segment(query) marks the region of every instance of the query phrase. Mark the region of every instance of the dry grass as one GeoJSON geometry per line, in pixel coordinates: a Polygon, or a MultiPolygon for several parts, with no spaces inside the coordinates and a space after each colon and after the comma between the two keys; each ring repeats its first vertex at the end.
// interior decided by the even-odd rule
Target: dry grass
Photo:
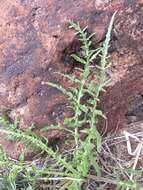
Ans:
{"type": "MultiPolygon", "coordinates": [[[[119,180],[118,182],[122,181],[120,180],[127,181],[133,181],[139,184],[140,188],[142,188],[143,186],[143,122],[137,122],[126,126],[124,128],[113,134],[109,134],[108,136],[104,138],[102,146],[102,151],[100,157],[100,161],[102,168],[102,174],[105,178],[109,178],[111,181],[104,182],[104,189],[108,189],[109,185],[110,184],[114,184],[114,181],[119,180]]],[[[130,190],[127,186],[126,190],[130,190]]]]}

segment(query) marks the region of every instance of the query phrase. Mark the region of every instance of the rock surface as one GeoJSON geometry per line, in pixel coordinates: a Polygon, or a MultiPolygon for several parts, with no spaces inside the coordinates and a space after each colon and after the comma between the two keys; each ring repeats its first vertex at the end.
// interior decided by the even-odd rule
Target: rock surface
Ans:
{"type": "MultiPolygon", "coordinates": [[[[58,82],[65,83],[54,73],[55,71],[66,72],[73,72],[75,64],[69,54],[79,49],[79,44],[75,38],[74,32],[68,29],[68,20],[72,20],[79,21],[82,26],[88,26],[90,32],[96,32],[96,37],[94,41],[95,48],[104,40],[110,18],[115,11],[118,11],[112,36],[110,51],[112,66],[108,72],[111,81],[107,88],[106,94],[102,96],[101,106],[108,118],[108,121],[101,122],[100,125],[104,131],[107,125],[108,130],[114,130],[122,125],[128,113],[133,112],[135,105],[141,105],[143,98],[143,19],[143,0],[132,1],[124,0],[104,0],[51,0],[5,0],[5,2],[0,1],[0,79],[0,111],[8,113],[9,117],[13,119],[17,116],[20,116],[21,120],[20,126],[24,128],[29,126],[33,121],[38,129],[44,126],[58,121],[62,121],[65,115],[64,111],[67,102],[64,96],[58,90],[41,84],[42,81],[58,82]]],[[[55,131],[47,135],[52,138],[60,138],[61,134],[55,131]]],[[[1,143],[5,144],[3,140],[0,140],[1,143]]]]}

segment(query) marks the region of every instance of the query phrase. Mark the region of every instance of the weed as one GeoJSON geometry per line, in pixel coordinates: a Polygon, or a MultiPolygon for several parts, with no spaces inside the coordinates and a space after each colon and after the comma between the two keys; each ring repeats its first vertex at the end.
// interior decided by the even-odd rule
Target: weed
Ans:
{"type": "Polygon", "coordinates": [[[3,184],[7,184],[4,189],[16,189],[20,187],[25,188],[25,183],[27,188],[34,188],[39,182],[43,182],[43,184],[50,185],[50,181],[57,181],[58,186],[63,186],[69,190],[81,190],[82,186],[85,181],[91,167],[94,168],[94,173],[98,176],[100,176],[100,168],[98,162],[98,155],[101,150],[101,145],[102,139],[100,134],[96,127],[99,117],[106,118],[102,111],[97,109],[97,105],[99,101],[99,97],[101,92],[105,91],[104,88],[107,82],[106,71],[110,64],[108,64],[108,51],[111,33],[115,14],[114,14],[111,19],[103,46],[97,49],[93,49],[91,40],[93,35],[88,35],[87,28],[82,29],[79,24],[71,21],[70,24],[70,28],[75,30],[77,36],[81,43],[82,56],[79,53],[71,55],[73,59],[83,66],[80,68],[76,68],[81,72],[79,77],[58,73],[72,82],[72,87],[66,89],[62,86],[48,82],[43,82],[43,83],[58,89],[66,96],[67,96],[70,102],[70,106],[73,112],[73,116],[69,118],[65,118],[64,123],[68,128],[65,128],[59,124],[48,128],[56,128],[64,130],[74,138],[73,142],[74,146],[73,158],[69,159],[57,151],[53,150],[44,139],[38,137],[31,131],[23,131],[18,128],[18,122],[13,124],[9,123],[5,117],[0,117],[4,127],[0,128],[0,132],[7,134],[8,138],[17,142],[22,142],[27,148],[31,146],[34,150],[38,150],[45,153],[51,161],[51,166],[45,163],[39,168],[37,163],[33,161],[31,164],[26,164],[24,160],[14,161],[8,158],[1,148],[0,163],[1,169],[4,170],[3,184]],[[94,62],[97,57],[100,57],[100,63],[94,66],[94,62]],[[85,134],[85,138],[83,141],[80,137],[81,132],[85,134]],[[88,100],[83,101],[84,97],[88,95],[88,100]],[[90,79],[90,74],[94,75],[92,79],[90,79]],[[20,179],[20,182],[16,182],[20,179]]]}

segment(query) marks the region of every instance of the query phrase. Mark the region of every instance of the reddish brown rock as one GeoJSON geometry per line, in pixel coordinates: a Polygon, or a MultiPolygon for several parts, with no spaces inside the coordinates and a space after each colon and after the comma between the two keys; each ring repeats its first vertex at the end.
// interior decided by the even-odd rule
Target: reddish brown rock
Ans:
{"type": "Polygon", "coordinates": [[[109,74],[111,78],[111,81],[109,85],[105,94],[102,99],[102,107],[106,114],[108,118],[107,124],[108,128],[114,130],[118,128],[122,127],[123,122],[127,119],[131,122],[129,118],[133,116],[136,121],[143,120],[143,111],[141,108],[143,105],[143,60],[143,53],[142,55],[143,49],[143,23],[141,19],[140,19],[143,15],[143,1],[134,1],[130,2],[126,1],[125,0],[124,7],[119,10],[116,19],[114,27],[112,39],[110,52],[112,65],[111,69],[109,70],[109,74]]]}
{"type": "MultiPolygon", "coordinates": [[[[68,29],[68,20],[72,20],[79,21],[82,26],[88,26],[90,32],[96,32],[96,37],[93,42],[96,48],[104,39],[108,24],[112,14],[117,10],[115,25],[113,32],[110,51],[112,67],[109,71],[111,82],[107,88],[107,92],[102,98],[101,106],[105,112],[108,118],[107,126],[109,130],[122,126],[125,116],[132,108],[135,102],[142,103],[143,79],[143,65],[142,61],[143,56],[142,52],[143,48],[143,23],[142,19],[143,13],[143,4],[142,0],[135,1],[121,0],[107,1],[96,0],[45,0],[11,0],[7,0],[0,4],[0,94],[0,111],[7,112],[12,119],[19,115],[21,119],[21,127],[28,127],[33,121],[36,125],[37,129],[49,124],[54,123],[58,121],[62,121],[65,115],[64,112],[67,101],[63,95],[56,89],[41,84],[42,81],[63,82],[53,71],[68,72],[73,72],[75,64],[69,54],[79,49],[79,44],[75,38],[73,31],[68,29]]],[[[50,137],[60,138],[60,134],[55,132],[50,134],[50,137]]],[[[104,123],[100,123],[103,129],[105,127],[104,123]]]]}

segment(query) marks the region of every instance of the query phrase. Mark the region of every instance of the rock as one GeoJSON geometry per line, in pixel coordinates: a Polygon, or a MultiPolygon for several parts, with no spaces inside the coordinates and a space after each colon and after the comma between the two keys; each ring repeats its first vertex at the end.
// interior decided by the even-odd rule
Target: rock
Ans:
{"type": "MultiPolygon", "coordinates": [[[[7,1],[0,4],[0,85],[0,111],[6,112],[13,121],[18,115],[21,119],[20,127],[27,128],[30,124],[35,123],[37,131],[44,126],[54,123],[58,121],[62,122],[66,114],[65,109],[67,102],[66,98],[57,90],[41,83],[47,81],[61,83],[67,86],[69,85],[61,79],[54,71],[67,72],[74,72],[75,63],[70,56],[70,54],[79,50],[79,43],[76,39],[74,33],[68,27],[68,20],[78,21],[83,26],[88,26],[90,32],[96,32],[96,37],[94,40],[94,46],[97,47],[103,42],[109,21],[113,13],[117,10],[115,25],[112,36],[110,51],[112,66],[109,71],[109,75],[111,81],[107,88],[107,92],[102,96],[101,107],[107,115],[108,120],[100,123],[99,127],[105,128],[105,124],[109,130],[114,130],[118,127],[121,127],[130,106],[136,100],[142,100],[143,82],[143,69],[142,58],[143,42],[142,38],[143,26],[143,21],[140,19],[143,15],[143,0],[136,1],[118,0],[112,1],[108,0],[104,1],[98,0],[69,0],[21,0],[19,1],[15,0],[7,1]]],[[[58,130],[47,134],[49,138],[63,138],[58,130]]]]}
{"type": "Polygon", "coordinates": [[[107,91],[102,98],[101,102],[102,108],[105,112],[108,118],[107,124],[108,126],[108,130],[112,129],[113,131],[117,128],[123,127],[123,122],[126,121],[126,116],[130,115],[131,112],[134,113],[132,116],[137,116],[137,121],[142,120],[143,118],[139,117],[139,115],[143,115],[137,111],[142,106],[143,98],[143,67],[142,60],[143,56],[141,52],[143,51],[142,35],[143,33],[143,22],[139,19],[142,15],[143,1],[130,2],[126,1],[124,3],[124,7],[119,10],[116,19],[114,27],[110,51],[112,66],[110,70],[110,75],[111,81],[107,89],[107,91]]]}

